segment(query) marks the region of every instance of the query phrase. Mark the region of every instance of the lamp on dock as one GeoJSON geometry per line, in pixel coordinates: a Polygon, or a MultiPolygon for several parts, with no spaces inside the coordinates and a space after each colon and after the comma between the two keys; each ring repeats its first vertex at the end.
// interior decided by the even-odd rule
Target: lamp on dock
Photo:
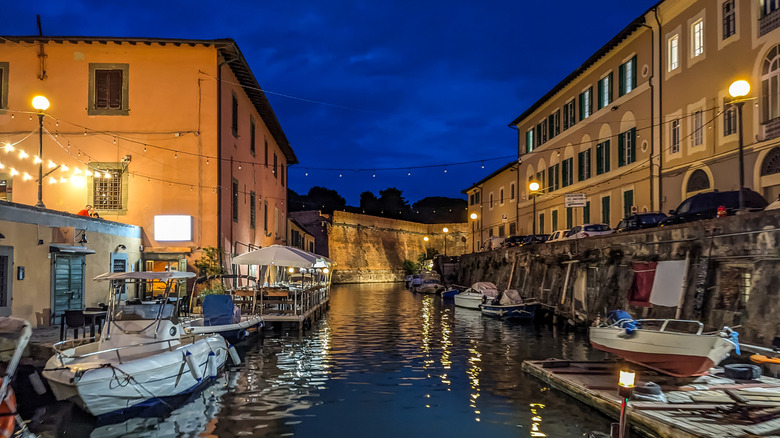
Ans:
{"type": "Polygon", "coordinates": [[[535,235],[537,227],[536,224],[536,197],[540,188],[540,184],[536,181],[531,181],[528,186],[530,194],[533,200],[533,222],[532,235],[535,235]]]}
{"type": "Polygon", "coordinates": [[[443,234],[444,246],[444,255],[446,256],[447,253],[446,248],[446,233],[448,233],[449,229],[446,227],[445,226],[442,230],[443,234]]]}
{"type": "Polygon", "coordinates": [[[43,174],[42,170],[43,162],[42,150],[43,130],[43,119],[45,114],[44,111],[48,109],[50,104],[46,97],[39,95],[32,98],[32,107],[38,111],[39,129],[38,167],[38,198],[35,206],[39,208],[46,208],[42,200],[42,186],[43,174]]]}
{"type": "Polygon", "coordinates": [[[635,372],[630,370],[622,370],[619,372],[618,393],[622,400],[622,402],[618,435],[619,438],[623,438],[625,435],[626,423],[626,413],[628,400],[632,394],[635,384],[635,372]]]}
{"type": "Polygon", "coordinates": [[[472,253],[476,252],[475,251],[475,238],[476,240],[475,229],[476,221],[478,217],[477,213],[472,213],[470,214],[470,218],[472,221],[472,253]]]}
{"type": "Polygon", "coordinates": [[[737,80],[729,86],[729,93],[732,98],[731,105],[735,105],[737,109],[738,148],[739,182],[739,212],[743,212],[745,207],[744,202],[744,163],[743,140],[743,115],[742,108],[746,100],[745,97],[750,91],[750,84],[744,80],[737,80]]]}

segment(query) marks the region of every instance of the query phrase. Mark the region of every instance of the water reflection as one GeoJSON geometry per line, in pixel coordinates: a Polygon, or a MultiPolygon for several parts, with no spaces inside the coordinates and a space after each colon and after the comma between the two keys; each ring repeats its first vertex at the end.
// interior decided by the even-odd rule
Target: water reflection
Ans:
{"type": "MultiPolygon", "coordinates": [[[[607,430],[609,421],[592,410],[544,386],[521,371],[522,360],[561,357],[580,361],[600,356],[589,349],[584,335],[526,324],[514,324],[484,317],[477,311],[457,308],[437,296],[417,296],[396,285],[352,285],[335,287],[326,318],[316,323],[305,336],[276,334],[242,347],[243,364],[224,374],[217,382],[184,406],[164,415],[103,426],[85,423],[79,436],[153,436],[194,436],[211,437],[266,436],[332,437],[463,436],[471,435],[580,437],[589,430],[607,430]]],[[[56,436],[63,423],[59,420],[38,429],[42,436],[56,436]]]]}

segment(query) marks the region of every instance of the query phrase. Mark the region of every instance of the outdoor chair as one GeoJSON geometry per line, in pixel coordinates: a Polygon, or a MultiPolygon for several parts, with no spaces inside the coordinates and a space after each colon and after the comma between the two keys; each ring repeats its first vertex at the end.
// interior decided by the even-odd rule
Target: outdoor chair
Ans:
{"type": "Polygon", "coordinates": [[[86,336],[86,323],[83,311],[79,310],[66,310],[64,313],[64,318],[63,327],[61,330],[61,340],[67,337],[67,329],[72,328],[74,329],[74,338],[78,340],[78,332],[80,328],[85,338],[86,336]]]}

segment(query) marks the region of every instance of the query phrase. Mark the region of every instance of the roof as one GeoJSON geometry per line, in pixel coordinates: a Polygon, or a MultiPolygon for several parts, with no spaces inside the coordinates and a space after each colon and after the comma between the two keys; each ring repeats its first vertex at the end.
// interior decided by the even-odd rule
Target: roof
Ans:
{"type": "Polygon", "coordinates": [[[513,127],[517,125],[523,120],[548,101],[556,94],[582,74],[590,67],[625,39],[645,24],[645,15],[654,8],[658,6],[660,2],[634,20],[610,40],[575,70],[566,77],[519,116],[511,122],[508,126],[513,127]]]}
{"type": "Polygon", "coordinates": [[[229,66],[265,123],[274,139],[284,154],[288,164],[297,164],[298,160],[284,133],[282,128],[269,102],[235,41],[229,38],[209,40],[161,38],[125,37],[96,37],[74,36],[0,36],[0,43],[7,41],[14,42],[49,42],[61,44],[67,42],[71,43],[104,44],[108,43],[137,45],[142,44],[148,45],[157,44],[164,46],[169,44],[178,47],[186,44],[192,47],[197,45],[212,46],[227,60],[229,66]]]}
{"type": "Polygon", "coordinates": [[[518,164],[518,160],[514,160],[507,163],[501,167],[479,181],[473,184],[467,188],[461,191],[461,193],[467,194],[469,190],[470,190],[482,184],[488,180],[491,179],[502,172],[515,165],[518,164]]]}

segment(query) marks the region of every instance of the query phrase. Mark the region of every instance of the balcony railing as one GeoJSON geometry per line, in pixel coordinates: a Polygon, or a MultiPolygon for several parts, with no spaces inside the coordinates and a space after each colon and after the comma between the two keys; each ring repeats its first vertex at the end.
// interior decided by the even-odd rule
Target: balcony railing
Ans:
{"type": "Polygon", "coordinates": [[[764,128],[764,139],[768,140],[780,137],[780,117],[766,121],[762,124],[764,128]]]}
{"type": "Polygon", "coordinates": [[[766,34],[779,27],[780,27],[780,9],[778,9],[768,13],[759,19],[759,36],[762,36],[766,34]]]}

